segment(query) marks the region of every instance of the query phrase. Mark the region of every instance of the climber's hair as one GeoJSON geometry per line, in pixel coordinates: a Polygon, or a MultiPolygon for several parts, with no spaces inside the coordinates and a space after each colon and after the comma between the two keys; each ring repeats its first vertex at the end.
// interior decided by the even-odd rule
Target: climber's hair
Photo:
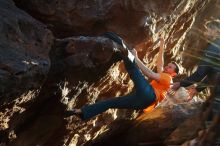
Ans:
{"type": "Polygon", "coordinates": [[[179,74],[179,65],[174,61],[170,62],[176,66],[175,70],[176,74],[179,74]]]}
{"type": "Polygon", "coordinates": [[[206,28],[214,29],[218,31],[219,34],[220,32],[220,20],[209,20],[211,21],[207,21],[205,24],[205,28],[208,29],[206,28]]]}

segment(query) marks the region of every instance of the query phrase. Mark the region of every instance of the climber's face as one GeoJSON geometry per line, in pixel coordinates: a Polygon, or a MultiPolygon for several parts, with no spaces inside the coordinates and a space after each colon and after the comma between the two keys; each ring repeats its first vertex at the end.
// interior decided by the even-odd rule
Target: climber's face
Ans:
{"type": "Polygon", "coordinates": [[[168,65],[164,67],[164,72],[169,74],[173,76],[177,75],[176,74],[176,65],[173,63],[169,63],[168,65]]]}
{"type": "Polygon", "coordinates": [[[205,33],[204,31],[204,36],[208,39],[216,39],[214,38],[218,37],[218,30],[215,28],[211,28],[207,27],[205,33]]]}

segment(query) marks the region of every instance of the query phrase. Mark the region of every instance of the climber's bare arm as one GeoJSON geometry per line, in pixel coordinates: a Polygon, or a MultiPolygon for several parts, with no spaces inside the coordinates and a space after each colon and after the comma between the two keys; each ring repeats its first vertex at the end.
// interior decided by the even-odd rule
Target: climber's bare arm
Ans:
{"type": "Polygon", "coordinates": [[[132,53],[135,57],[135,61],[138,67],[139,67],[143,74],[150,78],[155,80],[159,80],[160,76],[158,73],[156,73],[150,69],[145,66],[142,61],[138,58],[137,51],[134,49],[131,51],[132,53]]]}
{"type": "Polygon", "coordinates": [[[162,73],[163,72],[164,60],[163,53],[164,55],[164,39],[162,38],[160,38],[160,45],[157,61],[157,71],[158,73],[162,73]]]}

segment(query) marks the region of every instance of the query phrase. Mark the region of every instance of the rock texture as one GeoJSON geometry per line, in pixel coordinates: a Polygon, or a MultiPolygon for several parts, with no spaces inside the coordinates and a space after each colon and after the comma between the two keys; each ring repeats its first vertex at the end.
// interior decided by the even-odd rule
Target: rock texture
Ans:
{"type": "MultiPolygon", "coordinates": [[[[218,0],[167,0],[165,4],[163,0],[146,1],[142,0],[111,0],[107,2],[103,0],[92,1],[88,0],[49,0],[45,1],[37,0],[14,0],[18,10],[11,0],[0,0],[0,14],[2,18],[0,24],[1,33],[0,38],[0,85],[1,99],[2,103],[0,111],[0,121],[1,125],[0,138],[2,144],[15,146],[46,145],[56,146],[67,145],[102,144],[119,139],[120,132],[124,141],[115,144],[126,145],[122,142],[129,141],[132,145],[145,144],[159,138],[159,144],[163,144],[163,140],[184,120],[193,115],[197,114],[197,108],[191,110],[192,105],[182,107],[186,112],[178,115],[180,106],[176,106],[174,111],[162,108],[137,118],[141,114],[137,111],[129,110],[118,110],[112,109],[93,119],[83,122],[73,116],[64,119],[63,113],[66,108],[79,107],[109,98],[127,94],[133,90],[133,84],[126,72],[122,63],[113,52],[114,48],[111,41],[100,35],[107,31],[113,31],[119,34],[132,46],[136,48],[140,57],[149,68],[155,69],[157,51],[159,46],[158,41],[159,36],[164,36],[166,49],[165,56],[166,63],[172,60],[182,63],[185,69],[181,68],[184,74],[190,73],[196,61],[186,56],[193,51],[200,53],[205,47],[207,42],[201,45],[201,39],[197,41],[197,37],[191,28],[205,30],[200,24],[205,22],[205,18],[210,19],[214,4],[219,4],[218,0]],[[152,132],[160,131],[163,136],[144,134],[150,125],[152,132]],[[54,41],[51,33],[45,26],[51,30],[56,38],[54,41]],[[133,132],[137,133],[138,137],[133,138],[133,132]],[[138,127],[135,127],[136,122],[140,122],[138,127]],[[211,13],[207,16],[207,10],[211,13]]],[[[158,145],[155,142],[150,145],[158,145]]],[[[218,18],[217,12],[214,16],[218,18]]]]}
{"type": "Polygon", "coordinates": [[[213,0],[209,2],[205,8],[202,13],[198,13],[196,19],[193,20],[195,20],[191,27],[190,31],[186,34],[186,37],[184,43],[182,47],[184,49],[182,58],[183,60],[182,64],[184,68],[188,68],[188,66],[191,66],[193,68],[194,65],[197,64],[198,61],[200,61],[200,58],[203,54],[203,49],[207,47],[207,43],[212,40],[207,40],[206,36],[205,38],[204,36],[205,28],[204,26],[207,21],[219,19],[220,18],[220,14],[219,9],[220,1],[216,0],[213,0]]]}
{"type": "MultiPolygon", "coordinates": [[[[35,17],[48,25],[58,37],[70,36],[75,35],[97,35],[103,32],[108,31],[112,31],[117,32],[127,39],[128,39],[128,42],[132,43],[132,41],[140,41],[147,38],[146,37],[149,32],[148,26],[154,23],[159,19],[163,22],[169,23],[170,21],[172,13],[181,2],[182,1],[176,1],[168,0],[164,6],[163,2],[158,0],[154,2],[147,2],[143,0],[134,1],[130,0],[118,0],[120,1],[111,0],[107,2],[103,0],[94,1],[84,0],[80,1],[76,0],[70,1],[57,0],[40,2],[36,0],[17,0],[17,5],[22,8],[26,10],[35,17]],[[163,19],[160,15],[158,15],[163,12],[163,19]]],[[[151,32],[152,31],[159,31],[152,28],[151,32]]]]}
{"type": "Polygon", "coordinates": [[[198,131],[202,129],[202,121],[200,116],[197,115],[193,117],[186,120],[177,127],[168,137],[165,142],[166,145],[180,145],[184,143],[185,141],[190,140],[194,137],[196,137],[198,133],[198,131]]]}
{"type": "Polygon", "coordinates": [[[50,67],[49,52],[51,48],[52,42],[53,37],[51,32],[46,28],[46,26],[37,21],[23,11],[16,8],[13,2],[9,0],[10,1],[1,1],[0,8],[1,6],[0,18],[1,16],[0,28],[1,32],[0,37],[0,78],[0,93],[1,95],[0,100],[4,100],[4,99],[17,94],[23,93],[32,89],[35,89],[41,86],[48,72],[50,67]]]}
{"type": "MultiPolygon", "coordinates": [[[[105,145],[127,145],[131,146],[138,145],[162,145],[164,144],[164,140],[179,124],[180,126],[181,121],[185,121],[187,118],[191,118],[197,114],[198,114],[199,110],[199,104],[191,104],[187,103],[181,105],[167,106],[162,108],[158,108],[153,111],[153,115],[152,113],[147,113],[143,114],[136,119],[125,122],[122,123],[126,123],[122,127],[114,126],[115,123],[111,124],[111,128],[104,136],[102,135],[94,140],[85,144],[88,145],[100,146],[105,145]]],[[[189,125],[193,125],[192,123],[189,125]]]]}
{"type": "MultiPolygon", "coordinates": [[[[0,134],[1,139],[8,136],[10,129],[16,126],[16,122],[11,125],[12,119],[26,110],[24,106],[30,102],[33,102],[33,100],[38,94],[46,78],[50,68],[50,64],[49,53],[53,40],[53,36],[50,30],[48,30],[46,26],[33,18],[25,12],[19,9],[15,6],[13,1],[9,0],[1,0],[0,3],[0,46],[0,134]]],[[[13,140],[13,131],[11,135],[13,140]]]]}
{"type": "Polygon", "coordinates": [[[92,37],[78,36],[80,37],[75,37],[63,39],[57,39],[54,45],[55,50],[53,51],[54,53],[52,56],[54,61],[54,65],[59,65],[58,61],[62,61],[67,65],[69,66],[65,69],[77,67],[80,68],[95,68],[99,67],[104,64],[108,63],[111,60],[113,52],[113,48],[114,48],[113,44],[111,40],[103,36],[97,37],[92,37]]]}
{"type": "MultiPolygon", "coordinates": [[[[208,40],[203,36],[204,29],[204,25],[208,20],[212,20],[219,19],[220,17],[219,7],[220,5],[220,1],[211,1],[205,8],[202,13],[198,14],[195,20],[195,22],[192,26],[191,30],[187,33],[184,45],[182,46],[186,49],[183,53],[183,60],[184,60],[182,64],[185,68],[189,68],[187,67],[190,66],[193,68],[197,62],[199,62],[201,58],[200,58],[203,54],[203,49],[198,49],[201,48],[206,48],[208,40]],[[188,49],[188,48],[192,48],[193,49],[188,49]]],[[[185,141],[190,140],[198,136],[198,131],[202,129],[204,125],[204,121],[201,121],[201,115],[198,115],[191,119],[189,119],[182,123],[165,141],[166,145],[179,145],[184,143],[185,141]],[[190,132],[187,131],[192,131],[190,132]]],[[[202,95],[203,98],[208,97],[203,95],[202,95]]]]}

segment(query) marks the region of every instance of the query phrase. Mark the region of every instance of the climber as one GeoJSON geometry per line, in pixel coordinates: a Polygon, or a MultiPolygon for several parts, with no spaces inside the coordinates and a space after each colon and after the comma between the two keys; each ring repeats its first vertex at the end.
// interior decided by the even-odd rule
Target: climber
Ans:
{"type": "Polygon", "coordinates": [[[167,90],[169,89],[172,82],[172,78],[178,74],[179,70],[178,65],[174,62],[169,63],[167,66],[163,67],[164,63],[163,55],[164,49],[164,40],[160,38],[160,45],[158,57],[157,62],[157,73],[146,67],[138,57],[136,50],[129,47],[117,34],[111,32],[105,33],[105,37],[110,38],[113,42],[114,46],[119,53],[124,62],[127,71],[130,76],[131,80],[134,82],[135,92],[128,95],[117,97],[110,99],[98,102],[94,104],[84,106],[80,109],[73,109],[65,111],[65,116],[77,115],[79,117],[83,120],[89,119],[111,108],[128,109],[142,110],[146,111],[150,111],[160,102],[165,98],[167,90]],[[144,75],[152,79],[151,83],[145,79],[144,75]]]}
{"type": "MultiPolygon", "coordinates": [[[[173,83],[172,90],[168,93],[174,94],[177,89],[181,87],[186,87],[191,85],[197,82],[201,82],[203,84],[199,84],[195,89],[191,90],[191,98],[199,92],[203,90],[207,87],[212,87],[210,81],[213,83],[220,74],[220,21],[218,20],[211,20],[213,21],[208,21],[205,25],[206,31],[204,35],[210,42],[207,49],[204,52],[204,56],[202,57],[197,69],[192,75],[184,79],[179,82],[173,83]]],[[[206,122],[207,123],[210,123],[214,117],[220,110],[220,82],[218,82],[215,88],[214,93],[215,97],[213,102],[212,103],[211,107],[211,111],[208,118],[206,122]]],[[[220,144],[220,137],[216,143],[220,144]]],[[[209,124],[206,126],[208,127],[209,124]]]]}

